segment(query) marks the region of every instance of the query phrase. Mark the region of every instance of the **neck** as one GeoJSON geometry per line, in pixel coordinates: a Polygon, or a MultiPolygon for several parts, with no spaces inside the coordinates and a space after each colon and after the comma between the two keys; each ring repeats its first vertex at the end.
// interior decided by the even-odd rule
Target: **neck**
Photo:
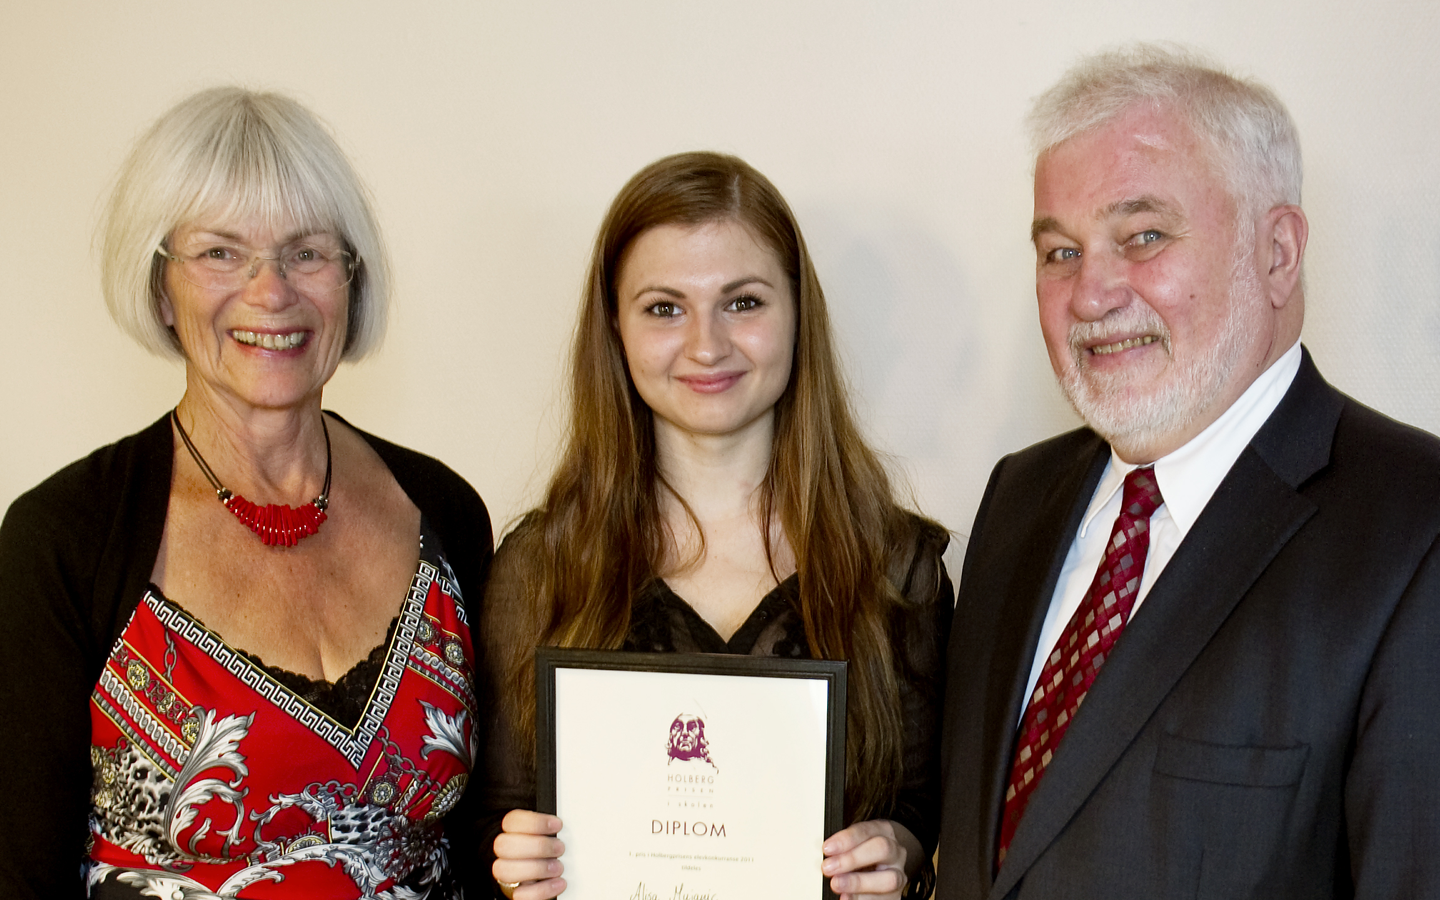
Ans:
{"type": "MultiPolygon", "coordinates": [[[[655,428],[658,467],[666,482],[690,508],[702,524],[711,520],[751,514],[761,486],[769,470],[773,439],[773,415],[772,411],[741,432],[724,435],[698,435],[681,431],[657,418],[655,428]]],[[[675,521],[667,507],[666,518],[675,521]]]]}
{"type": "Polygon", "coordinates": [[[216,402],[216,397],[189,387],[177,407],[178,418],[194,444],[223,486],[262,504],[273,502],[298,505],[314,498],[322,489],[326,467],[326,444],[319,397],[298,407],[279,409],[252,408],[229,402],[216,402]]]}

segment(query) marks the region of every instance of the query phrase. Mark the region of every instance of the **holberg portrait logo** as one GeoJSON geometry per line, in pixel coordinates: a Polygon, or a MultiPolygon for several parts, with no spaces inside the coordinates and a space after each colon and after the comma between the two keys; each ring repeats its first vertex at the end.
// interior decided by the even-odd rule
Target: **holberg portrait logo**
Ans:
{"type": "Polygon", "coordinates": [[[714,813],[719,777],[719,768],[713,756],[704,718],[695,713],[681,712],[672,721],[666,743],[665,782],[667,818],[653,818],[651,824],[651,834],[707,838],[727,838],[725,822],[687,818],[703,811],[714,813]]]}
{"type": "Polygon", "coordinates": [[[670,727],[667,749],[668,758],[667,765],[676,760],[687,761],[698,760],[709,764],[718,772],[718,766],[711,756],[705,730],[705,722],[697,715],[683,712],[676,716],[670,727]]]}

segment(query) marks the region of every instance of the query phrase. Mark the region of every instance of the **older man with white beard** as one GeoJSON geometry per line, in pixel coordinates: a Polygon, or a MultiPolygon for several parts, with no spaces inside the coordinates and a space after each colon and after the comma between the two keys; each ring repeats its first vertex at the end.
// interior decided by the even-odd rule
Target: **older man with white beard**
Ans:
{"type": "Polygon", "coordinates": [[[1325,383],[1300,342],[1307,221],[1301,207],[1299,142],[1286,109],[1267,88],[1231,77],[1184,53],[1140,47],[1086,59],[1038,101],[1030,119],[1036,147],[1034,241],[1041,326],[1059,384],[1089,426],[1008,456],[995,469],[971,533],[950,647],[938,898],[1440,897],[1440,440],[1365,408],[1325,383]]]}

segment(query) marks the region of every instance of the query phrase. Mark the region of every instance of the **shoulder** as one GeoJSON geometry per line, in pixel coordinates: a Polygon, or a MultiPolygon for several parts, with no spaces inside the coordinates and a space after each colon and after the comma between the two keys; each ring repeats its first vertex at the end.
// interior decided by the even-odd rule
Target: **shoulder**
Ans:
{"type": "Polygon", "coordinates": [[[138,486],[158,485],[168,495],[172,454],[168,414],[142,431],[100,448],[85,457],[66,466],[14,501],[6,517],[19,516],[35,523],[58,517],[72,522],[93,518],[119,503],[138,486]]]}
{"type": "Polygon", "coordinates": [[[1335,429],[1328,465],[1317,474],[1312,483],[1301,485],[1301,492],[1323,506],[1344,507],[1361,521],[1375,515],[1377,527],[1403,529],[1433,536],[1440,533],[1440,438],[1384,415],[1347,397],[1335,429]]]}
{"type": "Polygon", "coordinates": [[[1440,438],[1389,417],[1344,394],[1324,379],[1307,351],[1303,354],[1300,368],[1280,404],[1253,438],[1251,446],[1275,474],[1304,493],[1322,496],[1325,488],[1349,485],[1357,497],[1366,497],[1369,505],[1382,497],[1401,507],[1407,500],[1440,510],[1436,500],[1440,487],[1440,438]]]}
{"type": "Polygon", "coordinates": [[[1089,465],[1097,453],[1109,449],[1104,441],[1093,431],[1085,426],[1047,439],[1006,455],[998,461],[992,474],[992,480],[1003,476],[1008,480],[1029,483],[1040,483],[1054,478],[1060,469],[1076,464],[1089,465]]]}
{"type": "Polygon", "coordinates": [[[896,509],[887,549],[887,577],[907,602],[930,604],[946,593],[942,586],[949,582],[943,562],[943,555],[950,541],[950,532],[938,523],[904,509],[896,509]]]}
{"type": "Polygon", "coordinates": [[[891,542],[892,557],[897,552],[907,558],[919,556],[938,557],[943,554],[950,541],[950,532],[940,523],[905,509],[896,509],[895,516],[894,536],[891,542]]]}
{"type": "Polygon", "coordinates": [[[1089,428],[1079,428],[1006,455],[995,464],[979,506],[970,536],[971,544],[983,531],[992,508],[1005,511],[1004,519],[1008,523],[1021,528],[1033,526],[1035,517],[1046,514],[1047,504],[1042,502],[1055,499],[1058,494],[1070,495],[1093,486],[1109,456],[1109,446],[1089,428]]]}
{"type": "Polygon", "coordinates": [[[81,616],[75,627],[90,629],[96,647],[107,647],[117,620],[126,617],[148,582],[162,536],[169,497],[173,450],[167,415],[142,431],[100,449],[65,467],[14,501],[0,526],[0,581],[5,585],[0,602],[23,601],[33,592],[43,592],[56,615],[65,601],[81,616]]]}
{"type": "Polygon", "coordinates": [[[467,506],[474,510],[484,510],[484,505],[476,491],[464,478],[438,459],[384,439],[356,427],[337,414],[327,410],[327,415],[343,423],[361,436],[382,459],[396,479],[419,504],[419,497],[443,501],[439,505],[467,506]]]}
{"type": "Polygon", "coordinates": [[[548,516],[545,510],[537,508],[526,512],[508,529],[500,543],[501,550],[508,547],[519,549],[535,547],[535,542],[541,540],[548,516]]]}
{"type": "Polygon", "coordinates": [[[507,532],[497,548],[487,591],[487,596],[517,597],[523,594],[522,583],[528,569],[526,563],[539,559],[542,550],[545,516],[542,510],[530,510],[507,532]]]}
{"type": "Polygon", "coordinates": [[[378,437],[352,425],[335,413],[327,411],[328,415],[356,431],[378,455],[401,487],[438,532],[449,562],[454,569],[464,591],[477,592],[482,589],[493,553],[493,537],[488,511],[478,493],[464,478],[438,459],[378,437]]]}
{"type": "Polygon", "coordinates": [[[508,532],[498,548],[485,585],[480,614],[481,638],[497,659],[489,664],[504,669],[514,665],[528,649],[533,647],[547,615],[538,590],[533,587],[536,577],[537,562],[541,557],[543,515],[538,511],[531,511],[508,532]]]}
{"type": "Polygon", "coordinates": [[[1336,465],[1354,462],[1369,466],[1382,465],[1388,475],[1402,480],[1407,487],[1435,490],[1440,487],[1440,437],[1389,417],[1347,396],[1337,425],[1333,461],[1336,465]]]}
{"type": "Polygon", "coordinates": [[[995,465],[981,505],[983,510],[996,495],[1009,492],[1032,498],[1024,503],[1006,502],[1011,507],[1038,509],[1040,500],[1059,487],[1081,487],[1094,481],[1110,456],[1109,445],[1091,429],[1083,427],[1048,439],[1002,457],[995,465]]]}
{"type": "Polygon", "coordinates": [[[6,514],[3,528],[7,540],[46,541],[57,540],[98,550],[106,544],[119,518],[127,518],[126,529],[151,525],[157,509],[161,529],[169,495],[172,453],[168,414],[148,428],[102,448],[56,472],[39,485],[17,498],[6,514]],[[145,519],[137,521],[130,517],[147,513],[145,519]]]}
{"type": "Polygon", "coordinates": [[[524,514],[503,537],[496,552],[497,566],[502,558],[530,555],[538,551],[541,546],[546,519],[546,513],[540,509],[532,509],[524,514]]]}
{"type": "Polygon", "coordinates": [[[351,428],[362,437],[381,458],[401,486],[427,516],[456,513],[483,518],[484,531],[488,535],[490,531],[488,513],[478,493],[464,478],[438,459],[381,438],[354,426],[335,413],[327,411],[328,415],[351,428]]]}
{"type": "Polygon", "coordinates": [[[1433,528],[1440,519],[1440,437],[1391,418],[1346,395],[1324,381],[1308,358],[1283,402],[1251,444],[1270,469],[1323,509],[1344,507],[1363,517],[1371,512],[1384,516],[1391,528],[1433,528]]]}

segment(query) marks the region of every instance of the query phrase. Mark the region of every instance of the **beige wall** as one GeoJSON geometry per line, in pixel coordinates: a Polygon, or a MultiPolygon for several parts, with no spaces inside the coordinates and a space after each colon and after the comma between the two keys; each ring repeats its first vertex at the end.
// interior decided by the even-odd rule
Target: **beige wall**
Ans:
{"type": "Polygon", "coordinates": [[[104,190],[135,134],[172,102],[198,88],[226,81],[290,91],[328,120],[374,190],[392,248],[399,287],[393,330],[377,358],[339,372],[325,402],[364,428],[441,457],[477,486],[502,524],[535,499],[559,432],[559,373],[588,246],[607,201],[637,167],[673,150],[711,148],[739,153],[773,178],[798,211],[832,302],[862,414],[872,434],[910,478],[923,508],[964,534],[996,457],[1075,423],[1051,382],[1034,315],[1028,169],[1020,122],[1027,103],[1081,53],[1130,38],[1187,40],[1275,86],[1299,120],[1307,161],[1305,205],[1312,221],[1306,338],[1325,373],[1343,389],[1403,420],[1440,431],[1440,6],[1420,0],[1218,0],[1203,3],[1105,2],[677,2],[251,2],[236,6],[127,2],[7,3],[0,20],[0,304],[8,337],[0,365],[0,507],[64,463],[152,421],[180,397],[181,368],[150,358],[117,332],[102,309],[91,237],[104,190]]]}

